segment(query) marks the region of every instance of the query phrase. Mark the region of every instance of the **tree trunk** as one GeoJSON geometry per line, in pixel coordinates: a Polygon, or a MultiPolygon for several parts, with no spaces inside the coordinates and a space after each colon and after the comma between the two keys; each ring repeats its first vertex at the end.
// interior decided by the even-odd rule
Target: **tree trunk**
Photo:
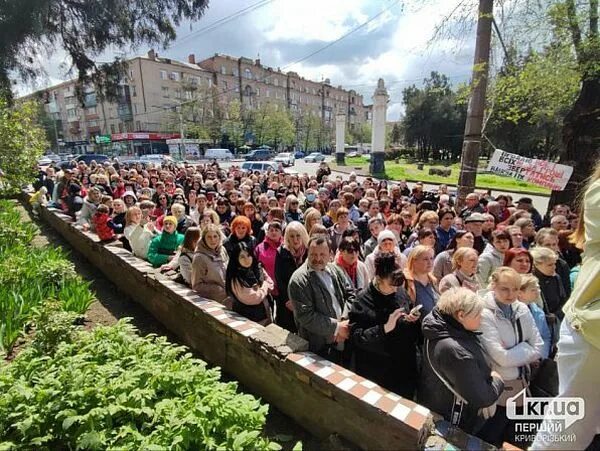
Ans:
{"type": "Polygon", "coordinates": [[[566,116],[563,123],[562,133],[563,149],[559,161],[562,164],[568,165],[574,168],[572,177],[563,191],[553,191],[548,206],[549,210],[556,204],[567,204],[575,206],[578,193],[600,159],[600,79],[594,78],[583,81],[580,93],[572,109],[566,116]]]}

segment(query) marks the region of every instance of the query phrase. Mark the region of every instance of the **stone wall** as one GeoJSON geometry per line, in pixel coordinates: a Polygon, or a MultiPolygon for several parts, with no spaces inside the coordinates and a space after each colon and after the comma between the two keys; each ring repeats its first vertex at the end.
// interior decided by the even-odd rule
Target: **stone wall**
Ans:
{"type": "Polygon", "coordinates": [[[143,306],[186,344],[209,362],[221,367],[258,395],[282,411],[315,435],[321,437],[337,434],[359,447],[366,449],[449,449],[445,437],[451,437],[453,445],[462,448],[483,449],[485,444],[459,431],[451,432],[445,429],[447,424],[426,408],[396,395],[348,370],[307,351],[308,345],[305,340],[275,325],[264,327],[226,309],[220,304],[200,297],[190,289],[160,274],[146,262],[139,259],[120,247],[101,244],[95,234],[82,231],[72,225],[70,218],[56,210],[42,208],[41,217],[122,290],[143,306]]]}

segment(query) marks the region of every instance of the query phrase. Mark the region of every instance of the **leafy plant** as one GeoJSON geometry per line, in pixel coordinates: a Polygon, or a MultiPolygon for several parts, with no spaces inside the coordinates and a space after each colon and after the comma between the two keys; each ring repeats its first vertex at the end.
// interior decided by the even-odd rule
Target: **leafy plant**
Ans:
{"type": "Polygon", "coordinates": [[[41,310],[36,320],[37,328],[31,345],[36,354],[53,356],[60,342],[72,343],[75,338],[77,328],[74,324],[79,317],[77,313],[66,311],[62,311],[59,303],[55,302],[50,302],[41,310]]]}
{"type": "Polygon", "coordinates": [[[121,321],[112,327],[100,326],[91,332],[79,331],[72,342],[58,344],[52,357],[40,353],[44,347],[28,347],[10,364],[0,364],[0,392],[4,394],[0,401],[0,448],[73,449],[208,449],[280,449],[278,445],[260,436],[268,408],[252,396],[238,393],[236,383],[221,383],[219,369],[208,369],[205,363],[192,357],[185,348],[168,343],[165,338],[137,336],[133,327],[126,321],[121,321]]]}
{"type": "Polygon", "coordinates": [[[90,283],[79,278],[75,279],[69,279],[62,282],[58,290],[57,295],[58,300],[61,301],[62,307],[66,311],[82,314],[86,312],[90,306],[95,301],[95,297],[90,288],[90,283]]]}

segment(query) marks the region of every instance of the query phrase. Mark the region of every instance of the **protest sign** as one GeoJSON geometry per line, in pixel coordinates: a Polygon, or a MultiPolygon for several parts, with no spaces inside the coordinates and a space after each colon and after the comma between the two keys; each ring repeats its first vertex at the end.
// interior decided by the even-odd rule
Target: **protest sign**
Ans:
{"type": "Polygon", "coordinates": [[[497,149],[490,160],[487,170],[496,174],[510,177],[554,190],[559,191],[564,189],[570,178],[573,171],[572,167],[538,159],[528,158],[497,149]]]}

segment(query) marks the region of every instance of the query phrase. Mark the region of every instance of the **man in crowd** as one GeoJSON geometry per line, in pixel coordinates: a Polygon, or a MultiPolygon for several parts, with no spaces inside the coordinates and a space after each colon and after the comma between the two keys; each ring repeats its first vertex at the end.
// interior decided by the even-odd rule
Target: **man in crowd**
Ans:
{"type": "Polygon", "coordinates": [[[310,350],[328,359],[338,363],[345,363],[345,345],[350,333],[350,326],[348,320],[342,317],[346,304],[353,302],[355,295],[348,279],[336,265],[330,262],[330,248],[327,238],[319,235],[309,240],[307,261],[294,273],[289,283],[288,294],[293,306],[294,315],[300,336],[308,340],[310,350]]]}

